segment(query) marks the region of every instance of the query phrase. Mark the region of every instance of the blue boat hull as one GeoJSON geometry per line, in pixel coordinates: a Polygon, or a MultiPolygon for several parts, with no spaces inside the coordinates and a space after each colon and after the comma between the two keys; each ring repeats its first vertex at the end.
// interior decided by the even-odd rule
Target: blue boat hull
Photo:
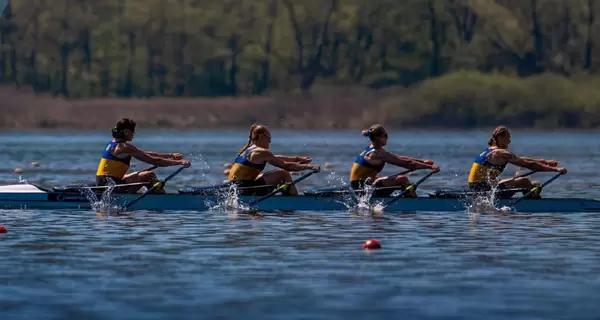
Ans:
{"type": "MultiPolygon", "coordinates": [[[[80,193],[47,192],[0,192],[0,209],[93,209],[90,201],[80,193]]],[[[145,197],[131,207],[128,211],[142,210],[155,211],[192,211],[201,212],[211,210],[220,210],[225,207],[218,205],[225,202],[225,198],[212,195],[172,194],[152,194],[145,197]]],[[[304,196],[274,196],[259,203],[255,206],[258,210],[269,211],[347,211],[357,206],[351,201],[340,197],[304,196]]],[[[551,213],[600,212],[600,201],[589,199],[567,198],[545,198],[543,199],[526,199],[519,202],[513,209],[518,212],[536,213],[538,212],[551,213]]],[[[468,200],[453,198],[439,198],[438,197],[402,198],[382,211],[386,212],[455,212],[467,210],[469,205],[468,200]]],[[[112,205],[122,205],[136,198],[139,194],[121,194],[110,196],[112,205]]],[[[244,206],[259,197],[240,197],[238,204],[244,206]]],[[[374,205],[387,202],[390,198],[372,198],[370,203],[374,205]]],[[[496,201],[495,207],[499,208],[510,205],[510,200],[496,201]]]]}

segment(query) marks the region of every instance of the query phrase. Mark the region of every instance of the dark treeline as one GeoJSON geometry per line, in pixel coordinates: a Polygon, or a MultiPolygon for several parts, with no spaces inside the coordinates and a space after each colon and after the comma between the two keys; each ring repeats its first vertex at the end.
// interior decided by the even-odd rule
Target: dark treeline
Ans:
{"type": "MultiPolygon", "coordinates": [[[[417,88],[411,99],[413,105],[426,102],[438,122],[443,108],[456,104],[464,108],[520,108],[534,100],[520,99],[511,105],[511,97],[489,97],[507,92],[518,96],[527,78],[530,98],[553,93],[568,84],[589,83],[600,67],[599,2],[591,0],[146,0],[11,0],[4,11],[0,27],[0,82],[31,87],[38,92],[47,92],[68,97],[200,97],[261,95],[273,92],[308,91],[317,86],[358,86],[375,89],[393,86],[417,88]],[[548,81],[561,82],[550,84],[552,89],[543,88],[548,81]],[[451,87],[466,80],[470,84],[451,87]]],[[[587,99],[566,97],[567,105],[556,106],[575,112],[574,127],[600,104],[600,98],[588,93],[587,99]]],[[[481,117],[468,115],[470,111],[459,121],[468,122],[481,117]]],[[[600,121],[588,118],[587,126],[596,126],[600,121]]],[[[385,109],[395,104],[393,99],[380,106],[385,109]]],[[[422,109],[421,118],[429,118],[422,109]]]]}

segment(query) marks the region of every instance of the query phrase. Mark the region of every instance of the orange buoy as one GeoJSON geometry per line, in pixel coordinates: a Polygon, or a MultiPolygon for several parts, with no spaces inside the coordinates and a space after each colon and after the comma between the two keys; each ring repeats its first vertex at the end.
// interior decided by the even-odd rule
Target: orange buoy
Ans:
{"type": "Polygon", "coordinates": [[[7,230],[4,226],[0,225],[0,233],[7,233],[7,230]]]}
{"type": "Polygon", "coordinates": [[[380,249],[381,249],[381,245],[380,244],[377,240],[373,239],[371,239],[364,242],[362,248],[363,250],[380,249]]]}

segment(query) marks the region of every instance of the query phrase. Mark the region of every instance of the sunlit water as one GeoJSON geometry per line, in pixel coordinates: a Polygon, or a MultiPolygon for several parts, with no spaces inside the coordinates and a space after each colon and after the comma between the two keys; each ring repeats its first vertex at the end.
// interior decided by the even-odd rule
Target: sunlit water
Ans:
{"type": "MultiPolygon", "coordinates": [[[[9,232],[0,236],[0,319],[403,319],[597,319],[600,312],[600,214],[480,214],[458,213],[377,214],[340,212],[270,215],[260,220],[219,211],[169,214],[136,212],[128,216],[98,217],[95,212],[23,211],[0,211],[0,222],[9,232]],[[373,237],[382,243],[382,251],[361,251],[362,242],[373,237]]],[[[46,185],[91,182],[107,136],[102,133],[59,133],[55,134],[11,133],[0,136],[4,151],[0,156],[0,183],[15,184],[21,179],[46,185]],[[12,173],[16,167],[25,169],[21,175],[12,173]],[[30,167],[32,161],[40,161],[41,167],[30,167]]],[[[520,154],[558,160],[570,171],[545,189],[544,196],[598,198],[600,148],[595,133],[548,133],[514,132],[512,150],[520,154]]],[[[225,178],[222,165],[232,159],[248,137],[246,131],[218,131],[188,132],[139,132],[135,142],[142,148],[155,151],[183,152],[194,164],[170,182],[169,191],[185,186],[217,184],[225,178]]],[[[435,160],[443,170],[422,185],[419,192],[464,186],[471,161],[486,145],[488,132],[391,132],[389,149],[406,155],[435,160]]],[[[344,183],[353,159],[366,143],[358,131],[285,132],[274,130],[272,151],[312,156],[316,163],[330,162],[332,167],[304,181],[299,189],[344,183]]],[[[162,168],[156,172],[164,177],[175,168],[162,168]]],[[[549,179],[552,174],[538,174],[535,179],[549,179]]],[[[516,168],[510,168],[504,175],[513,176],[516,168]]],[[[397,172],[388,167],[384,173],[397,172]]]]}

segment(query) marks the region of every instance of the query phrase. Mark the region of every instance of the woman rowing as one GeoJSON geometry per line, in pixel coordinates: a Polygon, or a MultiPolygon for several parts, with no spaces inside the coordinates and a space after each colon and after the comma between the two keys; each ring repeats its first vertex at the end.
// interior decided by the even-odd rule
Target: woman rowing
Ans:
{"type": "MultiPolygon", "coordinates": [[[[498,181],[498,177],[504,170],[508,163],[535,171],[556,171],[564,174],[567,173],[567,169],[562,167],[558,167],[558,161],[552,160],[537,159],[526,157],[516,155],[508,150],[511,140],[511,135],[508,129],[503,126],[499,126],[493,132],[488,141],[488,147],[476,157],[470,171],[468,180],[470,190],[478,192],[496,190],[501,198],[511,198],[516,192],[506,190],[516,188],[525,189],[524,194],[539,184],[532,182],[529,178],[523,177],[517,177],[498,181]]],[[[539,194],[531,193],[529,197],[540,198],[539,194]]]]}
{"type": "MultiPolygon", "coordinates": [[[[266,126],[254,124],[250,130],[247,144],[238,154],[234,161],[229,173],[228,180],[236,184],[241,195],[260,195],[265,194],[273,190],[280,184],[292,182],[290,171],[300,171],[307,170],[320,171],[319,165],[308,164],[312,161],[310,157],[275,155],[269,150],[271,139],[271,135],[269,130],[266,126]],[[262,173],[267,163],[280,168],[270,171],[262,173]]],[[[289,189],[285,192],[288,195],[298,195],[296,187],[292,184],[289,189]]]]}
{"type": "MultiPolygon", "coordinates": [[[[440,168],[431,160],[424,160],[403,156],[396,155],[384,149],[387,144],[388,138],[388,134],[384,127],[376,123],[368,129],[362,131],[362,135],[369,138],[371,144],[366,147],[356,158],[350,173],[350,183],[352,188],[356,190],[363,190],[367,184],[376,187],[371,197],[389,197],[394,191],[408,187],[410,182],[407,176],[398,174],[390,176],[376,177],[382,171],[386,163],[397,166],[413,170],[424,169],[429,169],[439,172],[440,168]]],[[[406,192],[405,197],[417,197],[415,192],[406,192]]]]}
{"type": "MultiPolygon", "coordinates": [[[[135,136],[136,123],[132,120],[127,118],[122,118],[112,130],[113,138],[106,146],[97,169],[96,178],[96,185],[100,186],[104,186],[108,185],[110,180],[117,185],[127,185],[129,186],[117,187],[113,191],[127,193],[135,193],[141,188],[143,184],[153,184],[159,181],[153,171],[139,171],[130,173],[126,173],[129,168],[132,157],[138,160],[152,165],[161,166],[167,166],[182,165],[188,168],[191,164],[190,161],[182,159],[183,155],[179,153],[163,153],[144,151],[134,146],[131,142],[135,136]]],[[[164,189],[160,188],[156,193],[164,193],[164,189]]]]}

